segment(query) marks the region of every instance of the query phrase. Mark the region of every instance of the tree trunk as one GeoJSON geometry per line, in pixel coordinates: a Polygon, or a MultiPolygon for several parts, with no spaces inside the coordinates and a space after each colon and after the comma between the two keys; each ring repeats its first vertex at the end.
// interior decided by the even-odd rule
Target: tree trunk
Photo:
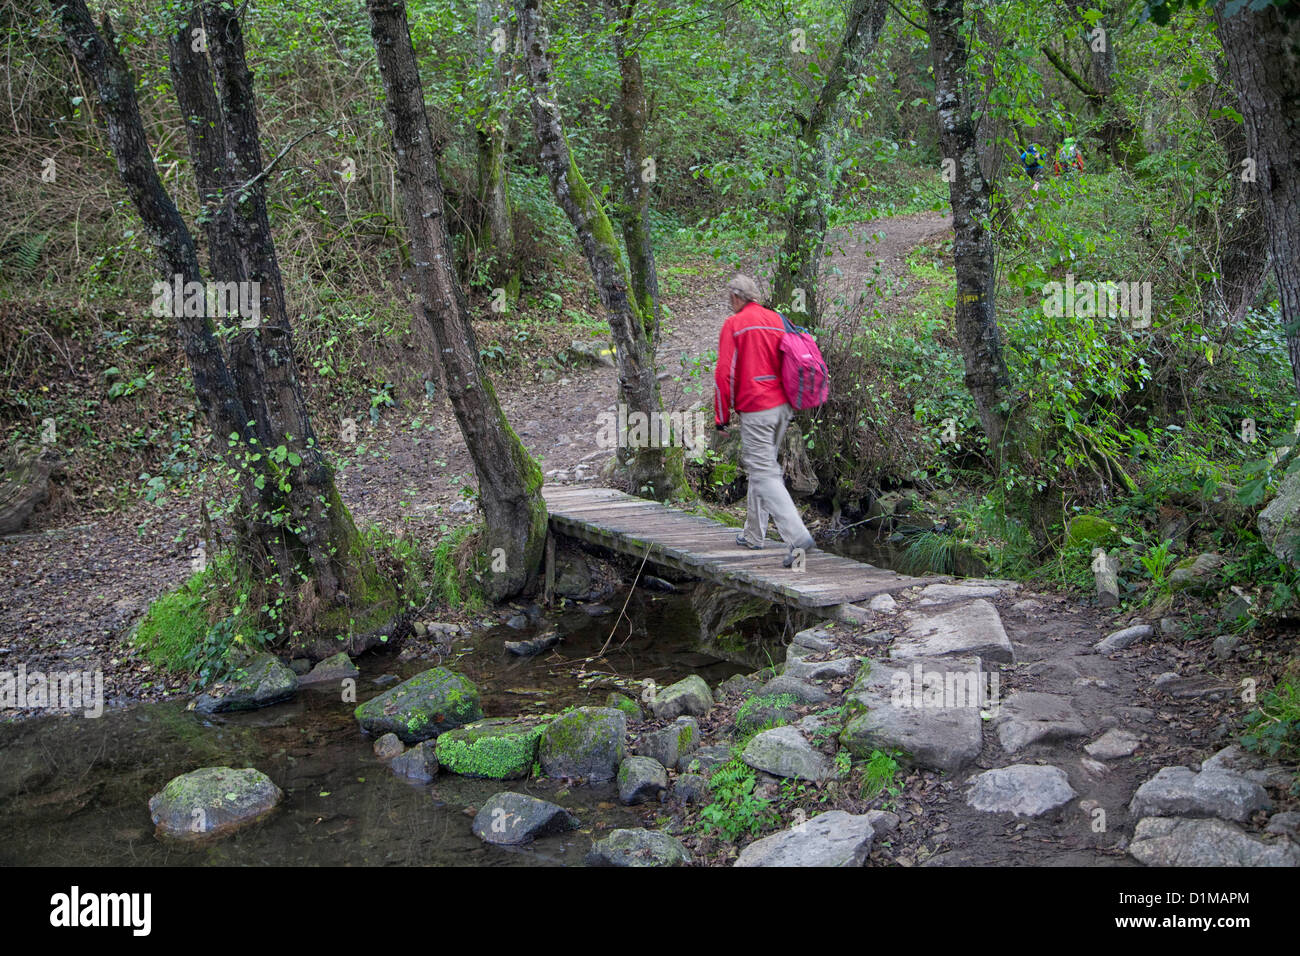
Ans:
{"type": "Polygon", "coordinates": [[[512,215],[508,194],[505,158],[509,126],[509,115],[506,101],[511,63],[510,48],[514,40],[508,15],[509,5],[495,0],[478,0],[476,24],[480,55],[492,71],[482,119],[476,128],[477,156],[477,197],[480,214],[475,241],[478,252],[496,256],[490,278],[496,287],[505,289],[510,299],[517,298],[521,278],[516,267],[512,215]],[[503,50],[497,40],[503,37],[505,41],[503,50]]]}
{"type": "Polygon", "coordinates": [[[1253,187],[1258,195],[1269,234],[1269,241],[1295,383],[1300,392],[1300,158],[1300,26],[1300,6],[1292,2],[1285,10],[1273,5],[1258,11],[1245,7],[1231,16],[1225,14],[1225,0],[1214,4],[1215,19],[1245,123],[1247,146],[1247,167],[1238,165],[1234,174],[1253,173],[1253,187]]]}
{"type": "Polygon", "coordinates": [[[534,579],[545,546],[547,522],[540,469],[507,423],[482,364],[464,297],[454,269],[454,257],[445,219],[443,189],[437,170],[437,153],[427,117],[403,0],[367,0],[371,29],[385,91],[387,115],[397,158],[397,182],[412,254],[417,313],[427,322],[442,366],[451,404],[475,466],[486,526],[487,547],[494,571],[487,580],[488,595],[496,601],[519,592],[534,579]]]}
{"type": "Polygon", "coordinates": [[[1000,407],[1008,377],[1002,353],[995,309],[995,262],[993,238],[988,226],[991,193],[980,168],[970,103],[967,72],[967,45],[961,33],[963,0],[926,0],[930,41],[936,87],[935,96],[941,155],[955,161],[955,175],[949,186],[955,233],[954,255],[958,292],[955,312],[956,330],[963,354],[966,382],[991,449],[1000,460],[1006,434],[1007,417],[1000,407]]]}
{"type": "MultiPolygon", "coordinates": [[[[552,67],[538,0],[516,0],[520,35],[531,87],[531,110],[542,163],[557,201],[574,226],[610,325],[614,342],[621,398],[630,416],[640,413],[653,423],[661,413],[660,394],[654,363],[653,347],[646,333],[647,324],[639,306],[630,293],[630,279],[609,219],[578,169],[567,144],[561,117],[551,86],[552,67]]],[[[652,441],[649,448],[620,448],[620,462],[627,468],[633,491],[665,499],[685,493],[682,448],[660,447],[652,441]]]]}
{"type": "Polygon", "coordinates": [[[618,211],[628,257],[632,293],[641,311],[653,348],[658,348],[662,318],[655,261],[649,226],[649,213],[653,158],[646,155],[645,134],[647,111],[644,82],[639,56],[633,44],[631,32],[635,19],[636,0],[607,0],[609,13],[616,21],[613,37],[614,50],[620,73],[619,126],[622,190],[622,203],[618,211]]]}
{"type": "Polygon", "coordinates": [[[830,166],[831,135],[843,112],[841,100],[851,74],[856,73],[875,47],[889,9],[885,0],[853,0],[847,15],[844,37],[808,119],[796,116],[800,129],[795,143],[794,184],[789,201],[793,204],[786,216],[785,235],[774,270],[773,304],[776,309],[798,313],[802,325],[815,326],[819,323],[822,304],[817,288],[830,207],[838,184],[831,181],[830,166]]]}

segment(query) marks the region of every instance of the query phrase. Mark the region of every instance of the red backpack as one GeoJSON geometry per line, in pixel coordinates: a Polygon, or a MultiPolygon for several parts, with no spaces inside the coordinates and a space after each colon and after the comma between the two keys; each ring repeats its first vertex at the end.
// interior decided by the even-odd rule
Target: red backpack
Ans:
{"type": "Polygon", "coordinates": [[[780,344],[782,363],[782,384],[789,402],[794,409],[799,410],[814,408],[824,403],[829,396],[829,379],[827,366],[813,336],[805,329],[794,325],[782,314],[784,329],[780,344]]]}

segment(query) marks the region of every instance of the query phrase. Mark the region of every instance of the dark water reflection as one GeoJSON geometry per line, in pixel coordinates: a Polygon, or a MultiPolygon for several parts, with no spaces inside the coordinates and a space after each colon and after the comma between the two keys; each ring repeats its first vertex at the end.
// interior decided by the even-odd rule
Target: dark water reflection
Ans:
{"type": "MultiPolygon", "coordinates": [[[[100,719],[49,717],[0,725],[0,865],[463,865],[488,866],[580,864],[596,828],[641,825],[609,785],[562,790],[557,782],[475,780],[442,773],[431,785],[417,785],[396,776],[375,754],[337,690],[305,690],[290,702],[255,712],[204,718],[179,703],[144,704],[105,713],[100,719]],[[286,793],[279,811],[265,823],[199,851],[168,847],[154,838],[147,802],[173,776],[213,764],[259,768],[286,793]],[[471,834],[468,810],[502,789],[515,789],[557,802],[576,812],[583,829],[514,850],[488,847],[471,834]]],[[[551,712],[569,705],[602,704],[617,682],[651,678],[662,685],[696,672],[712,684],[744,668],[696,653],[697,622],[686,595],[659,595],[636,591],[602,658],[590,660],[608,639],[624,595],[611,602],[615,614],[593,618],[578,610],[553,615],[544,623],[556,626],[566,639],[552,651],[531,659],[512,658],[502,647],[503,640],[532,636],[532,632],[493,628],[479,633],[447,663],[478,683],[487,716],[551,712]]],[[[358,702],[382,691],[374,679],[388,673],[405,678],[438,662],[416,659],[398,664],[393,655],[362,659],[358,702]]]]}

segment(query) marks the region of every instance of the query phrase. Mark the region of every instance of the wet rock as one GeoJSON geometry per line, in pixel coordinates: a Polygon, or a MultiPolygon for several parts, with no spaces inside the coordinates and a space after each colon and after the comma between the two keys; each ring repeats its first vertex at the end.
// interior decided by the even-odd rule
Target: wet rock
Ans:
{"type": "Polygon", "coordinates": [[[395,733],[386,733],[379,737],[373,745],[374,752],[379,758],[387,760],[400,755],[406,748],[395,733]]]}
{"type": "Polygon", "coordinates": [[[392,760],[389,765],[391,770],[401,776],[423,783],[431,782],[438,773],[440,767],[436,754],[436,744],[434,740],[426,740],[417,744],[392,760]]]}
{"type": "Polygon", "coordinates": [[[488,779],[520,779],[528,776],[538,759],[539,743],[547,725],[535,719],[489,718],[444,732],[437,738],[435,749],[440,766],[453,773],[464,776],[488,779]]]}
{"type": "Polygon", "coordinates": [[[543,771],[550,777],[585,778],[594,781],[612,780],[626,755],[626,714],[610,708],[582,707],[554,719],[545,729],[539,747],[539,758],[543,771]]]}
{"type": "Polygon", "coordinates": [[[890,657],[899,660],[921,657],[933,658],[947,656],[977,656],[984,660],[1014,663],[1014,652],[996,609],[988,600],[977,599],[936,610],[924,612],[908,612],[903,616],[908,626],[890,647],[890,657]]]}
{"type": "Polygon", "coordinates": [[[640,721],[644,719],[644,715],[641,706],[629,696],[623,693],[615,691],[608,695],[605,703],[606,707],[622,711],[627,717],[629,721],[640,721]]]}
{"type": "Polygon", "coordinates": [[[761,695],[767,697],[787,694],[804,704],[814,705],[824,703],[829,697],[824,690],[806,682],[790,676],[782,675],[767,682],[761,689],[761,695]]]}
{"type": "Polygon", "coordinates": [[[1151,817],[1138,821],[1128,852],[1141,862],[1149,866],[1209,867],[1216,866],[1240,866],[1259,867],[1300,866],[1300,848],[1289,841],[1270,843],[1249,835],[1233,824],[1216,819],[1189,819],[1178,817],[1151,817]]]}
{"type": "Polygon", "coordinates": [[[1007,753],[1014,753],[1034,743],[1057,741],[1086,735],[1088,731],[1069,699],[1063,696],[1032,692],[1013,693],[1001,707],[995,723],[1000,744],[1007,753]]]}
{"type": "Polygon", "coordinates": [[[656,831],[638,828],[613,830],[606,838],[595,842],[586,857],[587,864],[595,866],[648,867],[655,866],[687,866],[693,859],[681,843],[669,835],[656,831]]]}
{"type": "Polygon", "coordinates": [[[292,671],[301,678],[312,669],[312,664],[310,660],[306,658],[296,658],[289,661],[289,666],[292,671]]]}
{"type": "Polygon", "coordinates": [[[1098,760],[1112,760],[1129,756],[1137,750],[1140,745],[1140,739],[1127,731],[1112,728],[1096,740],[1086,745],[1084,749],[1090,756],[1098,760]]]}
{"type": "Polygon", "coordinates": [[[688,773],[683,773],[678,775],[673,787],[673,796],[683,804],[697,804],[707,801],[709,790],[708,781],[706,777],[700,774],[688,773]]]}
{"type": "Polygon", "coordinates": [[[175,778],[149,800],[149,809],[159,837],[190,843],[201,843],[221,838],[260,821],[269,815],[281,801],[283,793],[266,775],[253,768],[235,769],[224,767],[202,768],[175,778]]]}
{"type": "Polygon", "coordinates": [[[1153,635],[1154,631],[1150,625],[1144,624],[1138,624],[1116,631],[1094,645],[1094,650],[1100,653],[1109,653],[1127,648],[1138,641],[1147,639],[1153,635]]]}
{"type": "Polygon", "coordinates": [[[651,758],[666,767],[678,766],[680,760],[698,749],[700,740],[700,731],[698,723],[694,717],[684,716],[678,718],[669,726],[642,735],[636,746],[637,754],[651,758]]]}
{"type": "Polygon", "coordinates": [[[1212,816],[1243,823],[1256,811],[1271,806],[1267,794],[1260,785],[1233,771],[1220,769],[1203,770],[1200,774],[1184,766],[1162,768],[1155,776],[1139,787],[1130,804],[1130,812],[1134,817],[1171,816],[1186,816],[1195,817],[1212,816]]]}
{"type": "Polygon", "coordinates": [[[1016,816],[1038,817],[1073,800],[1077,795],[1070,785],[1065,771],[1053,766],[1019,764],[982,773],[975,777],[966,803],[977,810],[988,812],[1009,812],[1016,816]]]}
{"type": "Polygon", "coordinates": [[[641,585],[651,590],[658,591],[664,593],[676,593],[678,589],[675,585],[665,579],[650,575],[643,575],[640,579],[641,585]]]}
{"type": "Polygon", "coordinates": [[[578,818],[558,805],[527,795],[508,791],[493,795],[477,813],[472,825],[472,832],[485,842],[500,845],[518,845],[530,842],[537,838],[574,829],[579,825],[578,818]]]}
{"type": "Polygon", "coordinates": [[[874,830],[868,815],[853,815],[844,811],[834,810],[814,817],[789,829],[754,842],[742,851],[734,866],[739,867],[862,867],[869,855],[874,837],[874,830]]]}
{"type": "Polygon", "coordinates": [[[360,673],[345,651],[332,656],[321,661],[299,680],[302,686],[315,686],[325,684],[336,684],[345,679],[356,679],[360,673]]]}
{"type": "Polygon", "coordinates": [[[533,656],[551,648],[560,642],[560,634],[551,632],[525,641],[505,641],[504,645],[507,651],[513,655],[520,656],[533,656]]]}
{"type": "Polygon", "coordinates": [[[749,766],[781,777],[815,781],[820,781],[834,774],[829,758],[813,748],[798,730],[787,726],[761,732],[750,741],[742,755],[742,760],[749,766]]]}
{"type": "Polygon", "coordinates": [[[631,805],[657,799],[668,787],[667,773],[663,765],[652,758],[641,756],[631,756],[623,760],[618,769],[617,778],[620,799],[624,804],[631,805]]]}
{"type": "Polygon", "coordinates": [[[526,628],[529,624],[528,618],[523,614],[516,614],[505,619],[506,626],[515,630],[521,630],[526,628]]]}
{"type": "Polygon", "coordinates": [[[436,667],[420,673],[358,706],[354,712],[363,731],[373,734],[395,733],[407,744],[417,743],[482,717],[478,688],[468,678],[442,667],[436,667]]]}
{"type": "MultiPolygon", "coordinates": [[[[910,685],[914,678],[913,669],[887,662],[873,661],[863,664],[846,700],[846,722],[839,738],[841,744],[857,759],[869,759],[873,751],[901,750],[911,755],[912,762],[926,768],[955,772],[966,766],[978,756],[982,747],[982,724],[977,692],[973,697],[967,694],[966,706],[918,707],[912,693],[899,693],[900,688],[910,685]]],[[[926,672],[963,676],[982,672],[979,659],[952,658],[924,663],[926,672]]]]}
{"type": "Polygon", "coordinates": [[[210,714],[257,709],[289,699],[297,692],[299,677],[272,654],[258,654],[234,671],[230,679],[212,685],[196,699],[195,710],[201,713],[210,714]]]}
{"type": "Polygon", "coordinates": [[[698,716],[705,716],[714,704],[713,696],[705,681],[697,675],[693,674],[686,678],[658,691],[650,705],[656,719],[671,719],[683,714],[698,716]]]}

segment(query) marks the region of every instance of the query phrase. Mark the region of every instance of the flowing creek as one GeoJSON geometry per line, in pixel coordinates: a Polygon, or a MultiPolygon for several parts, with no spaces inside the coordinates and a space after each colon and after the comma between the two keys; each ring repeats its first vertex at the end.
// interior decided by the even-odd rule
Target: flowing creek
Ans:
{"type": "MultiPolygon", "coordinates": [[[[0,724],[0,865],[335,865],[444,864],[490,866],[580,864],[590,844],[592,827],[641,826],[634,812],[620,804],[613,784],[576,787],[563,794],[561,782],[476,780],[445,773],[423,786],[397,776],[376,756],[337,688],[301,690],[292,701],[256,711],[207,718],[187,709],[188,701],[136,705],[109,711],[97,719],[53,716],[0,724]],[[154,837],[148,799],[175,776],[203,766],[258,767],[286,792],[279,810],[265,823],[199,850],[168,846],[154,837]],[[517,789],[564,804],[581,818],[582,830],[515,850],[486,846],[471,834],[468,811],[502,789],[517,789]]],[[[458,646],[447,664],[477,682],[486,717],[556,712],[569,705],[602,704],[617,678],[633,681],[649,678],[662,686],[697,672],[712,686],[731,675],[754,669],[698,653],[698,624],[688,593],[660,594],[637,589],[628,601],[627,614],[611,640],[610,631],[627,592],[619,592],[608,602],[615,612],[596,618],[576,609],[546,615],[535,629],[484,628],[458,646]],[[525,639],[553,626],[565,637],[558,647],[532,658],[516,658],[503,649],[503,641],[525,639]]],[[[393,684],[374,682],[385,674],[406,678],[440,662],[419,658],[401,663],[391,654],[359,658],[358,704],[393,684]]]]}

